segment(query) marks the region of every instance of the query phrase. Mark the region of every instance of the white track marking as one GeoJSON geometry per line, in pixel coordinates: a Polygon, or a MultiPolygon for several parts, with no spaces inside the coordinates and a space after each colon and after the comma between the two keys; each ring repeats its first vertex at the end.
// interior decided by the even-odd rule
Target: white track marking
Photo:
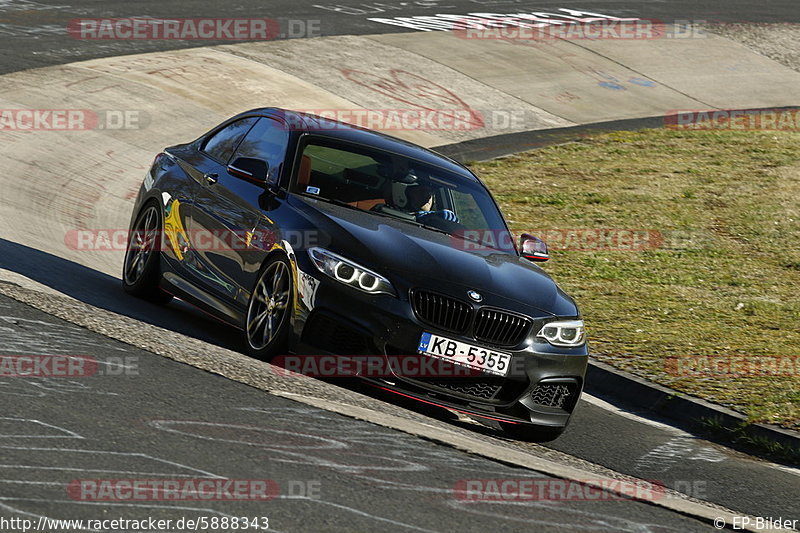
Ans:
{"type": "MultiPolygon", "coordinates": [[[[45,467],[9,464],[0,466],[0,468],[27,468],[32,469],[99,472],[114,472],[127,474],[187,477],[199,476],[220,479],[227,479],[225,477],[179,463],[141,453],[120,452],[100,450],[93,450],[15,446],[0,445],[0,449],[33,452],[31,451],[56,452],[60,454],[87,454],[91,456],[102,455],[144,459],[163,464],[172,466],[178,469],[189,471],[191,474],[181,474],[166,472],[158,473],[135,471],[102,470],[61,467],[45,467]]],[[[61,457],[62,461],[66,458],[61,457]]]]}
{"type": "MultiPolygon", "coordinates": [[[[681,437],[693,439],[698,439],[695,436],[685,431],[670,425],[643,417],[632,412],[621,409],[601,399],[583,392],[581,399],[592,405],[611,412],[617,415],[635,422],[657,428],[677,437],[681,437]]],[[[791,467],[766,461],[755,461],[762,465],[788,473],[796,476],[800,476],[800,468],[791,467]]]]}
{"type": "Polygon", "coordinates": [[[66,438],[83,439],[85,438],[71,431],[61,427],[53,425],[34,419],[7,417],[0,417],[0,421],[9,421],[35,424],[46,428],[50,428],[62,432],[62,435],[27,434],[4,434],[0,433],[0,438],[66,438]]]}
{"type": "Polygon", "coordinates": [[[601,399],[584,392],[581,396],[581,400],[585,401],[590,404],[613,413],[624,418],[643,424],[663,430],[672,434],[688,437],[693,437],[690,433],[670,425],[643,417],[632,412],[621,409],[601,399]]]}

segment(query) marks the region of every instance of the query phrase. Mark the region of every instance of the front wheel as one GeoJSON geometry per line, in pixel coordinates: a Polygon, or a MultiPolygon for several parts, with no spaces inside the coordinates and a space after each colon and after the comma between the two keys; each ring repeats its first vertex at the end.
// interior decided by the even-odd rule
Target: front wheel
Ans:
{"type": "Polygon", "coordinates": [[[122,279],[123,289],[128,293],[155,303],[165,304],[171,300],[172,296],[159,288],[161,274],[160,270],[161,216],[159,206],[154,202],[146,205],[139,214],[129,236],[123,267],[123,274],[122,279]]]}
{"type": "Polygon", "coordinates": [[[267,360],[286,350],[290,323],[290,315],[293,292],[293,284],[290,265],[285,259],[277,257],[265,264],[251,295],[246,317],[245,328],[246,345],[248,353],[258,358],[267,360]]]}

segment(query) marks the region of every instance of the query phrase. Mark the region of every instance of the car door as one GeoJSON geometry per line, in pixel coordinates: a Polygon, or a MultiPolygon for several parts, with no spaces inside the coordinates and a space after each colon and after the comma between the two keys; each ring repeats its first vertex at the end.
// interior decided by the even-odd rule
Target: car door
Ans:
{"type": "Polygon", "coordinates": [[[272,197],[268,184],[277,184],[282,170],[289,137],[288,129],[279,120],[268,117],[261,117],[246,134],[225,162],[220,158],[216,159],[216,167],[207,169],[213,174],[206,179],[194,200],[191,221],[193,234],[198,246],[198,254],[209,271],[204,278],[205,286],[226,301],[234,301],[243,306],[247,304],[248,297],[266,253],[265,244],[269,242],[272,222],[260,208],[266,197],[272,197]],[[267,163],[267,184],[249,179],[232,165],[241,158],[259,159],[267,163]]]}
{"type": "Polygon", "coordinates": [[[167,230],[168,235],[174,233],[174,246],[177,250],[176,255],[181,262],[185,272],[195,283],[205,288],[213,283],[209,281],[214,274],[203,254],[205,246],[203,240],[205,236],[193,234],[193,221],[194,203],[202,190],[209,182],[217,179],[225,164],[248,132],[258,122],[258,117],[246,117],[223,125],[209,135],[199,144],[187,145],[175,153],[182,169],[194,183],[191,200],[173,208],[172,213],[181,217],[179,221],[167,221],[176,226],[176,231],[167,230]]]}

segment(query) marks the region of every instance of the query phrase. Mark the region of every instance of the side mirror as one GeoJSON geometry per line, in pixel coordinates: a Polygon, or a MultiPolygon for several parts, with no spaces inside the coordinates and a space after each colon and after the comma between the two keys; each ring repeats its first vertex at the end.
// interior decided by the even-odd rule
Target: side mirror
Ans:
{"type": "Polygon", "coordinates": [[[541,239],[529,234],[521,234],[521,256],[533,262],[543,262],[548,261],[550,257],[546,243],[541,239]]]}
{"type": "Polygon", "coordinates": [[[266,183],[269,166],[265,161],[254,158],[239,157],[229,164],[227,168],[228,172],[233,175],[257,183],[262,184],[266,183]]]}

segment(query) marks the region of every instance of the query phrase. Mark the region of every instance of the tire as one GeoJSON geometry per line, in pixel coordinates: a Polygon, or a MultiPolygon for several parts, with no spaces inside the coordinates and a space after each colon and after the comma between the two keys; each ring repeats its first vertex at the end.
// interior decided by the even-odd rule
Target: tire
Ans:
{"type": "Polygon", "coordinates": [[[294,285],[291,273],[291,267],[287,260],[279,256],[265,262],[251,294],[244,326],[244,340],[247,353],[254,357],[264,360],[268,360],[286,351],[290,326],[290,316],[294,292],[294,285]]]}
{"type": "Polygon", "coordinates": [[[518,440],[533,442],[549,442],[555,440],[564,432],[565,428],[553,428],[529,425],[530,424],[511,424],[500,422],[501,430],[509,437],[518,440]]]}
{"type": "Polygon", "coordinates": [[[129,236],[125,257],[123,264],[122,281],[123,288],[127,293],[157,304],[167,304],[173,297],[159,288],[159,283],[161,278],[160,259],[160,251],[162,231],[162,222],[160,206],[154,202],[149,202],[142,209],[137,217],[129,236]]]}

